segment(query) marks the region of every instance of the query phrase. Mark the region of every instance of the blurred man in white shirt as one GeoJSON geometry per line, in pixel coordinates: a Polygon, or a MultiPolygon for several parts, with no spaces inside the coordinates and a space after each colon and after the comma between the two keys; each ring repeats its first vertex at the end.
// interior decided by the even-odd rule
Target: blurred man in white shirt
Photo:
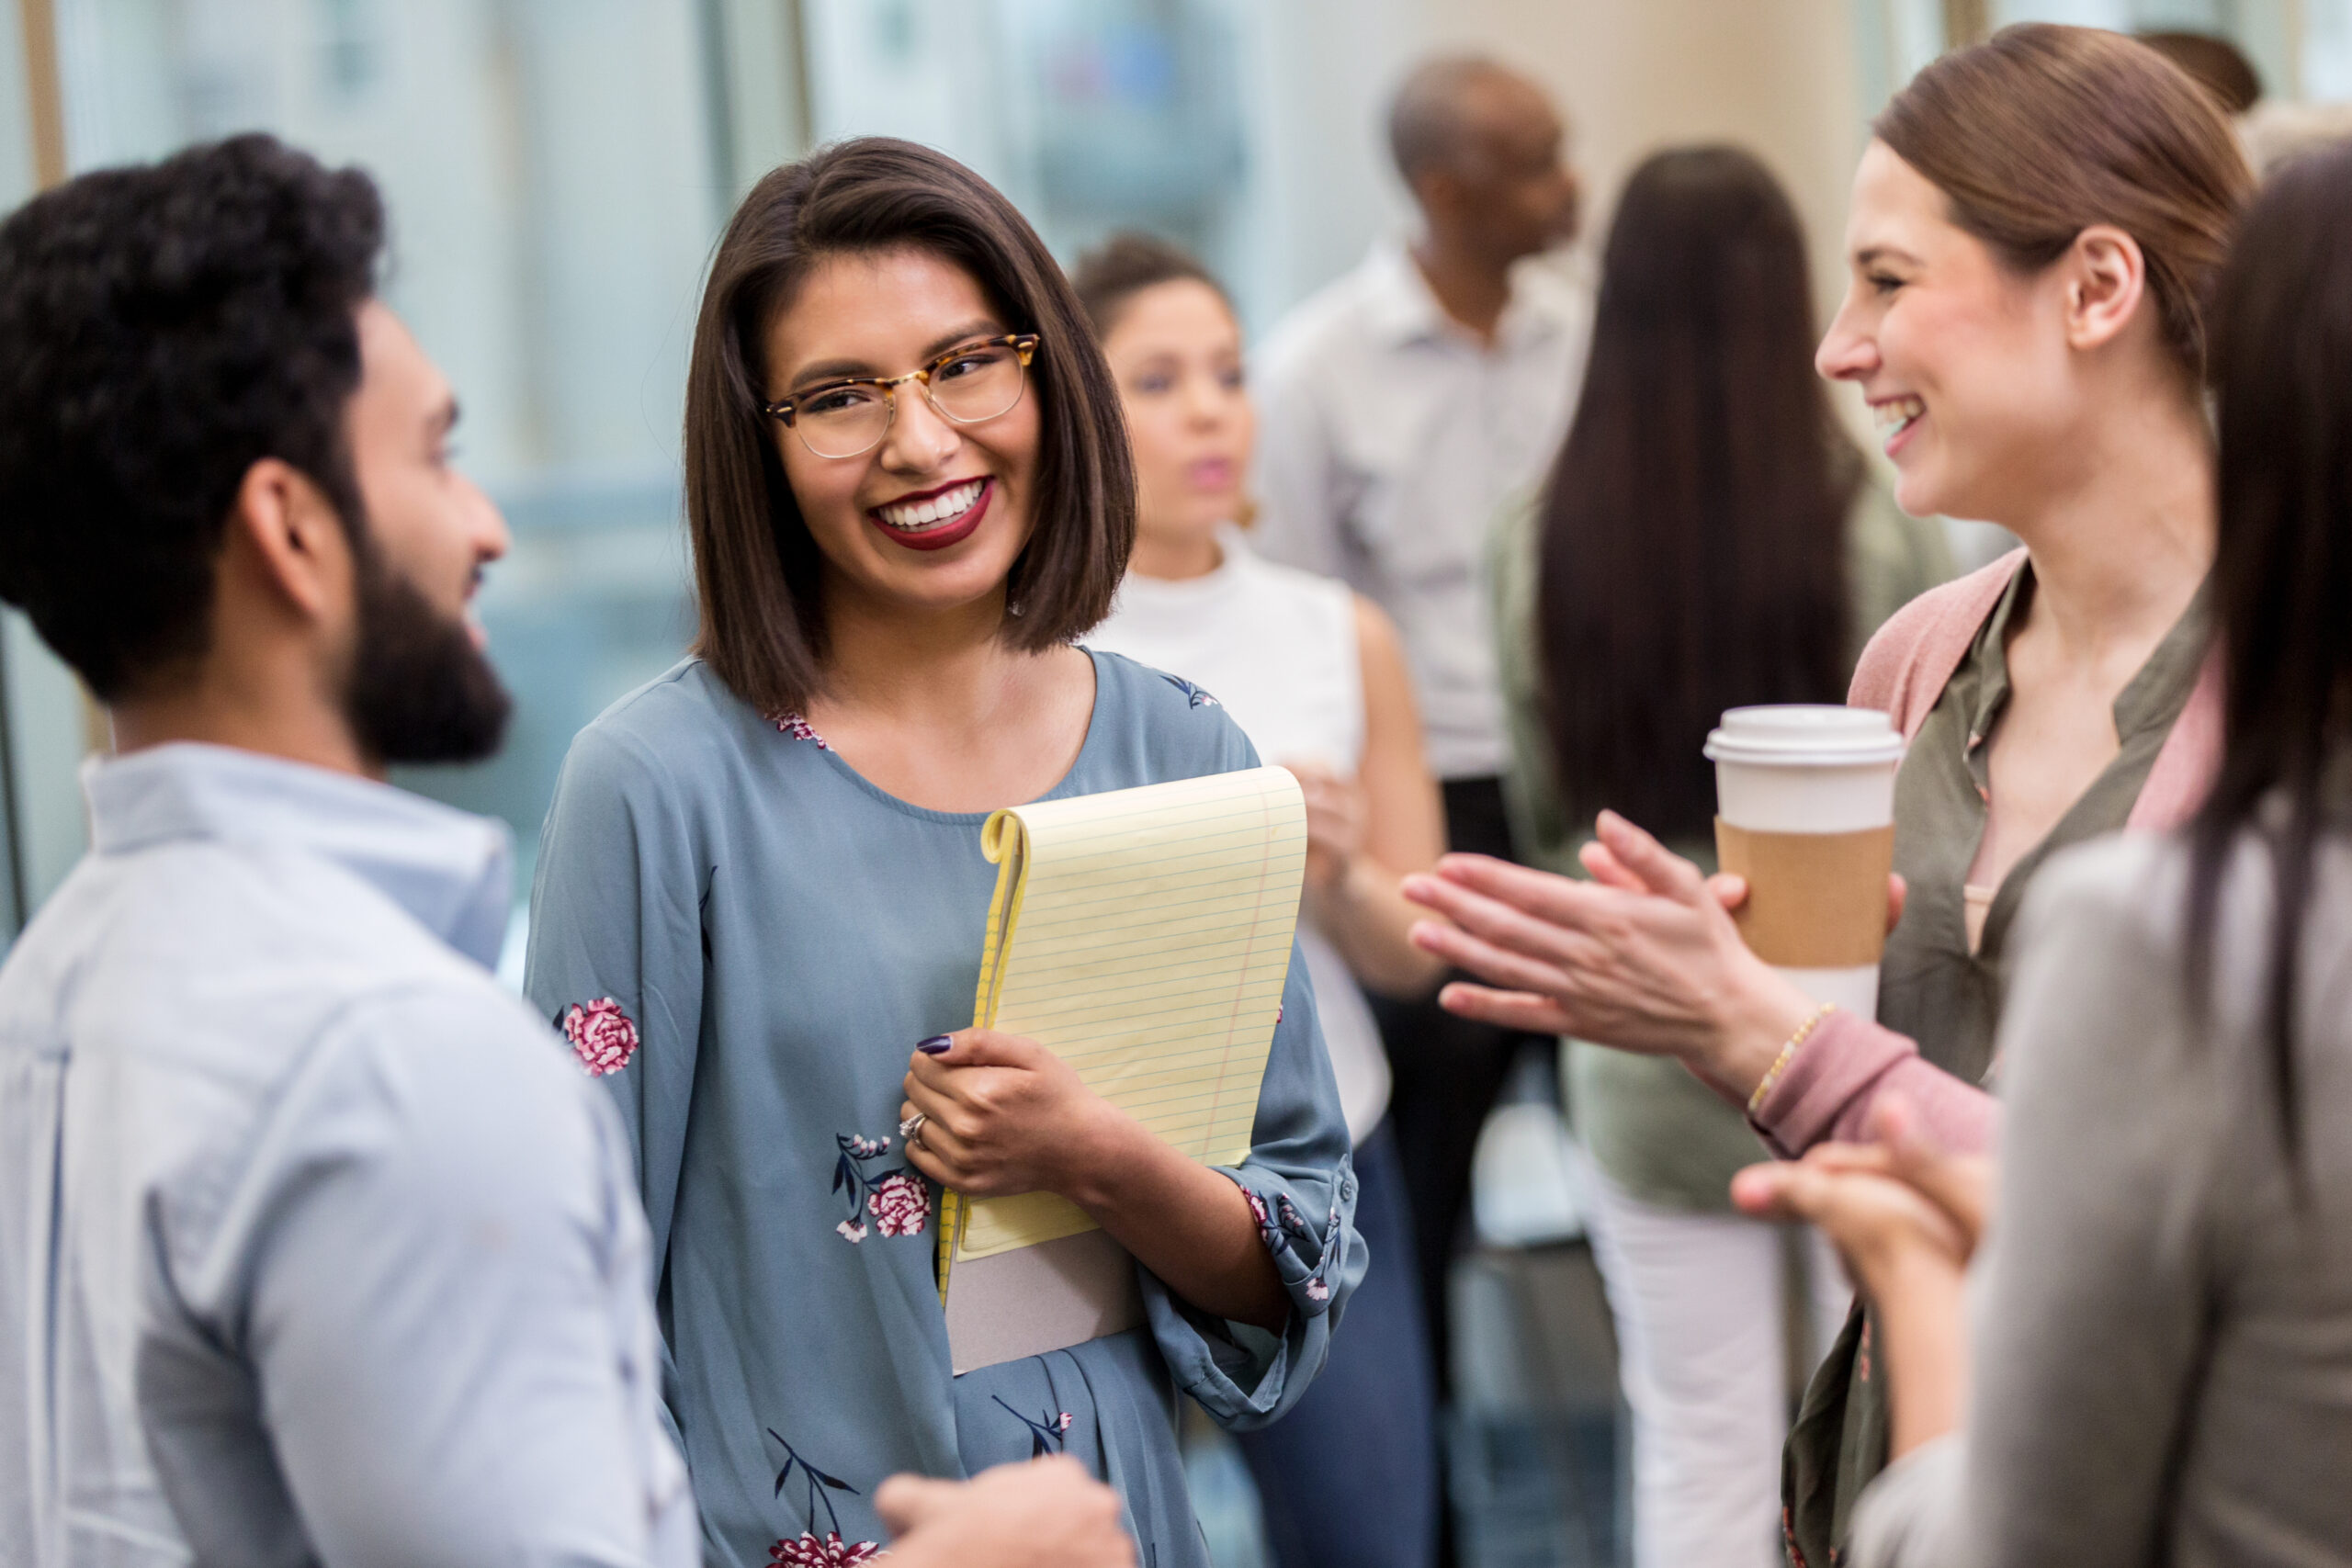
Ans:
{"type": "Polygon", "coordinates": [[[1489,525],[1501,500],[1538,479],[1565,432],[1589,326],[1589,296],[1540,255],[1575,236],[1579,186],[1564,161],[1565,128],[1542,89],[1498,64],[1448,59],[1420,66],[1400,88],[1389,122],[1396,164],[1423,214],[1423,231],[1408,245],[1382,241],[1360,266],[1304,303],[1277,328],[1260,355],[1261,547],[1268,556],[1351,581],[1398,622],[1419,686],[1432,771],[1445,782],[1496,779],[1505,755],[1489,626],[1476,572],[1489,525]]]}

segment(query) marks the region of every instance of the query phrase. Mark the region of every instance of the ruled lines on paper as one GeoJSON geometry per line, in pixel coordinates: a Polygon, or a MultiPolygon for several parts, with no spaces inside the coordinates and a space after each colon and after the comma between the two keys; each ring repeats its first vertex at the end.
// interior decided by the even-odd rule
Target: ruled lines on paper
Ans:
{"type": "MultiPolygon", "coordinates": [[[[1212,1164],[1238,1163],[1250,1146],[1259,1091],[1289,967],[1306,851],[1305,807],[1294,777],[1270,767],[1018,807],[991,818],[983,845],[1002,868],[985,948],[978,1012],[995,1029],[1036,1039],[1070,1063],[1088,1085],[1189,1156],[1212,1164]]],[[[1091,1228],[1082,1212],[1051,1193],[970,1201],[956,1256],[980,1258],[1091,1228]]]]}

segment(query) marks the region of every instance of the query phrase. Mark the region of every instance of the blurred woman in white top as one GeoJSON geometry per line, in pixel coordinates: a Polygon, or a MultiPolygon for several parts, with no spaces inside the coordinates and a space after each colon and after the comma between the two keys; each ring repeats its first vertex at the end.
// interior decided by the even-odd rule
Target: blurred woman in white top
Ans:
{"type": "Polygon", "coordinates": [[[1402,1184],[1385,1118],[1391,1075],[1363,988],[1407,998],[1432,988],[1442,970],[1407,939],[1418,909],[1398,894],[1399,877],[1432,864],[1444,847],[1440,794],[1424,763],[1421,729],[1398,637],[1383,612],[1341,583],[1265,561],[1251,550],[1242,526],[1255,419],[1245,386],[1240,327],[1220,286],[1193,259],[1157,239],[1123,233],[1082,258],[1072,278],[1118,381],[1142,490],[1135,548],[1112,616],[1087,640],[1177,676],[1227,709],[1265,761],[1292,769],[1306,793],[1309,840],[1301,940],[1355,1150],[1359,1223],[1372,1258],[1321,1378],[1283,1423],[1243,1438],[1280,1568],[1338,1564],[1423,1568],[1434,1561],[1438,1511],[1431,1366],[1402,1184]]]}

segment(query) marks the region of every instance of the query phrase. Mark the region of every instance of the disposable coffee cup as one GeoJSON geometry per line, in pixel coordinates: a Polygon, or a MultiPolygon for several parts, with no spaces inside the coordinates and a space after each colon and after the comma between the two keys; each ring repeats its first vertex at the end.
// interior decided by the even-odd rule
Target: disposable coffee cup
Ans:
{"type": "Polygon", "coordinates": [[[1750,949],[1819,1002],[1833,1003],[1863,1018],[1874,1018],[1892,868],[1894,783],[1905,746],[1883,712],[1843,706],[1786,705],[1732,708],[1707,739],[1703,754],[1716,764],[1719,811],[1715,825],[1720,869],[1746,877],[1750,892],[1735,918],[1750,949]]]}

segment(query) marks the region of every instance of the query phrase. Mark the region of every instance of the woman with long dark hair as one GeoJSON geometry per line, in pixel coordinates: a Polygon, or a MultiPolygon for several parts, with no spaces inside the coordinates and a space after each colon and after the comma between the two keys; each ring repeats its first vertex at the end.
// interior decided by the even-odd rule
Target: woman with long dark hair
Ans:
{"type": "MultiPolygon", "coordinates": [[[[1775,1152],[1789,1156],[1863,1127],[1875,1100],[1897,1087],[1942,1138],[1981,1149],[1996,1121],[1984,1089],[2017,912],[2038,870],[2062,848],[2120,829],[2177,827],[2201,802],[2216,751],[2220,699],[2203,586],[2213,558],[2212,442],[2205,408],[2205,307],[2251,174],[2211,96],[2148,48],[2105,30],[2035,24],[2014,27],[1927,66],[1882,112],[1857,171],[1848,231],[1849,290],[1816,356],[1823,375],[1857,383],[1879,419],[1905,510],[2001,522],[2025,547],[1905,607],[1866,648],[1848,700],[1888,712],[1909,743],[1894,788],[1894,865],[1907,892],[1881,960],[1876,1021],[1826,1007],[1747,949],[1724,903],[1745,889],[1715,883],[1623,817],[1605,811],[1582,855],[1589,883],[1462,856],[1405,890],[1455,922],[1417,927],[1417,941],[1508,989],[1455,985],[1441,999],[1462,1013],[1676,1056],[1748,1113],[1775,1152]]],[[[1842,1541],[1858,1487],[1884,1464],[1886,1409],[1860,1314],[1815,1376],[1789,1448],[1783,1506],[1792,1548],[1817,1565],[1842,1541]]]]}
{"type": "Polygon", "coordinates": [[[1896,1463],[1863,1497],[1851,1565],[2337,1563],[2352,1557],[2352,1032],[2342,989],[2352,966],[2352,150],[2315,154],[2276,176],[2247,215],[2216,302],[2213,361],[2220,437],[2214,607],[2227,674],[2221,769],[2202,809],[2183,833],[2121,840],[2070,852],[2038,882],[2019,924],[2023,948],[2000,1032],[2006,1116],[1992,1220],[1969,1168],[1910,1141],[1860,1149],[1837,1146],[1741,1178],[1744,1204],[1817,1220],[1840,1241],[1874,1303],[1893,1396],[1896,1463]],[[1962,1267],[1981,1231],[1973,1296],[1962,1304],[1962,1267]]]}
{"type": "Polygon", "coordinates": [[[993,809],[1255,766],[1243,732],[1193,687],[1073,641],[1107,612],[1134,536],[1135,477],[1115,389],[1082,310],[1042,242],[999,192],[945,155],[899,141],[839,142],[764,177],[741,203],[715,254],[688,370],[684,479],[702,622],[694,656],[602,714],[573,743],[550,813],[536,884],[526,991],[612,1089],[630,1134],[654,1244],[669,1408],[682,1438],[714,1564],[847,1564],[874,1553],[873,1483],[896,1470],[948,1477],[1036,1454],[1068,1452],[1120,1492],[1143,1562],[1207,1568],[1177,1453],[1174,1397],[1187,1394],[1231,1427],[1267,1423],[1293,1405],[1323,1360],[1333,1320],[1361,1271],[1347,1134],[1303,966],[1294,953],[1246,1157],[1229,1168],[1196,1165],[1095,1094],[1043,1045],[969,1024],[996,873],[979,834],[993,809]],[[985,1196],[1050,1190],[1076,1204],[1134,1257],[1147,1325],[954,1376],[933,1262],[938,1187],[985,1196]]]}
{"type": "MultiPolygon", "coordinates": [[[[1713,775],[1700,745],[1727,706],[1838,700],[1861,642],[1894,609],[1950,574],[1939,531],[1897,513],[1843,431],[1812,365],[1815,333],[1803,231],[1788,198],[1760,162],[1734,147],[1696,147],[1655,154],[1627,180],[1606,243],[1590,355],[1574,423],[1538,499],[1498,527],[1494,576],[1513,760],[1506,792],[1538,864],[1573,873],[1585,823],[1605,803],[1647,823],[1685,853],[1712,866],[1713,775]]],[[[1564,1073],[1573,1121],[1597,1168],[1595,1240],[1619,1334],[1623,1382],[1634,1416],[1634,1557],[1641,1565],[1761,1565],[1770,1554],[1785,1409],[1783,1234],[1731,1211],[1729,1179],[1762,1151],[1739,1113],[1674,1062],[1569,1042],[1564,1073]]],[[[1817,1352],[1847,1309],[1842,1276],[1824,1247],[1808,1257],[1805,1333],[1817,1352]]]]}

